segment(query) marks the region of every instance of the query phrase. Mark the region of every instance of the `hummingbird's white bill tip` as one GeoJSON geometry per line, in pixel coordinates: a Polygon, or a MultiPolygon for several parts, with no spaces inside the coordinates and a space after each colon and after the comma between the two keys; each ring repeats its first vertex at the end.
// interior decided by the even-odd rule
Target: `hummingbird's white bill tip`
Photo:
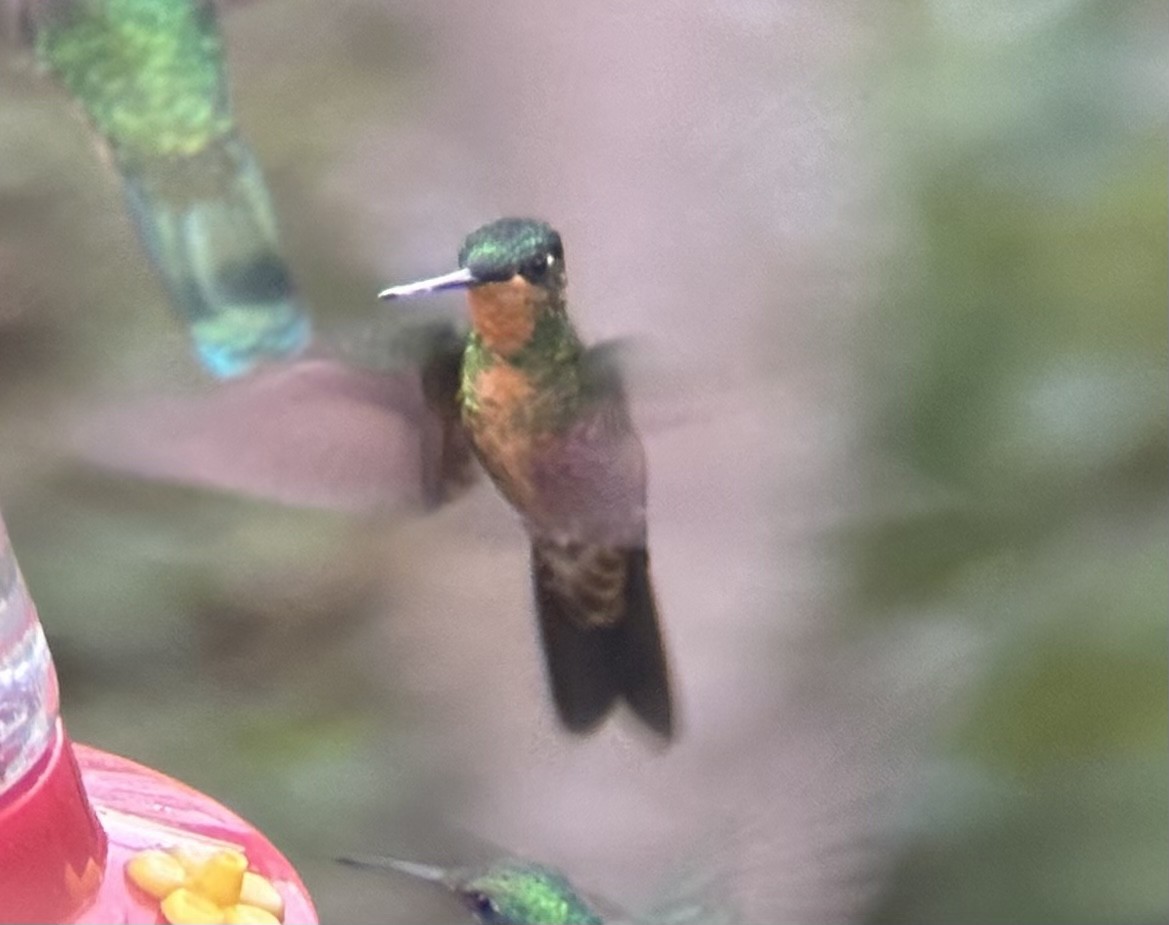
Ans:
{"type": "Polygon", "coordinates": [[[390,287],[378,293],[378,298],[382,300],[391,300],[451,289],[468,287],[476,281],[470,270],[463,268],[444,275],[416,282],[390,287]]]}

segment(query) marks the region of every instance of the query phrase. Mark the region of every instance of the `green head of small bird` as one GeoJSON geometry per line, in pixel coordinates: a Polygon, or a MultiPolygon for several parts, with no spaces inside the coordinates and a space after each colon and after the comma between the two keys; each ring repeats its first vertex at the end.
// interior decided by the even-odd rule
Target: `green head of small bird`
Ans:
{"type": "Polygon", "coordinates": [[[565,876],[555,869],[523,860],[507,859],[479,868],[447,868],[388,858],[359,858],[347,857],[340,860],[352,866],[392,870],[446,887],[483,925],[603,925],[603,920],[577,892],[565,876]]]}
{"type": "MultiPolygon", "coordinates": [[[[436,277],[382,291],[380,299],[393,299],[454,289],[466,289],[472,327],[483,348],[497,357],[512,357],[529,347],[537,337],[548,346],[564,341],[576,343],[563,304],[566,281],[563,246],[559,234],[546,223],[530,219],[505,218],[485,225],[468,235],[459,251],[458,270],[436,277]]],[[[542,356],[539,351],[532,353],[538,361],[542,356]]]]}
{"type": "Polygon", "coordinates": [[[477,229],[466,238],[459,253],[459,267],[469,272],[478,283],[507,282],[518,276],[530,285],[550,289],[562,289],[565,283],[563,246],[559,234],[546,223],[528,219],[501,219],[477,229]]]}
{"type": "Polygon", "coordinates": [[[565,278],[563,269],[564,251],[559,234],[546,223],[530,219],[505,218],[484,225],[467,236],[459,252],[458,269],[450,273],[413,283],[388,288],[379,293],[379,298],[388,300],[453,289],[466,289],[496,283],[516,282],[546,289],[563,289],[565,278]]]}

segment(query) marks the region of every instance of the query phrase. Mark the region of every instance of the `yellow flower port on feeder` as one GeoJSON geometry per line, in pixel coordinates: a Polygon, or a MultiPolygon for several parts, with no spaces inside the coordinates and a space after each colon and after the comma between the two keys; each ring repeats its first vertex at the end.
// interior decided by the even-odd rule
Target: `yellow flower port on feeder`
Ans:
{"type": "Polygon", "coordinates": [[[155,848],[137,853],[127,864],[127,874],[132,882],[155,898],[161,900],[185,884],[187,872],[176,858],[167,852],[155,848]]]}
{"type": "Polygon", "coordinates": [[[225,925],[225,910],[206,898],[185,887],[181,887],[165,897],[161,903],[163,915],[171,925],[225,925]]]}
{"type": "Polygon", "coordinates": [[[260,908],[273,916],[282,922],[284,914],[284,901],[280,894],[269,880],[252,871],[245,871],[240,898],[240,903],[250,906],[260,908]]]}
{"type": "Polygon", "coordinates": [[[272,883],[258,873],[247,870],[247,857],[239,850],[220,850],[203,852],[177,847],[169,850],[149,849],[138,853],[127,863],[126,873],[131,882],[150,895],[160,900],[163,916],[170,925],[278,925],[283,921],[284,901],[272,883]]]}
{"type": "Polygon", "coordinates": [[[224,920],[224,925],[279,925],[279,920],[269,912],[261,908],[241,903],[228,908],[224,920]]]}
{"type": "Polygon", "coordinates": [[[188,881],[190,888],[195,892],[221,907],[230,906],[240,901],[244,875],[248,862],[243,853],[238,851],[222,850],[211,855],[203,865],[192,872],[188,881]]]}

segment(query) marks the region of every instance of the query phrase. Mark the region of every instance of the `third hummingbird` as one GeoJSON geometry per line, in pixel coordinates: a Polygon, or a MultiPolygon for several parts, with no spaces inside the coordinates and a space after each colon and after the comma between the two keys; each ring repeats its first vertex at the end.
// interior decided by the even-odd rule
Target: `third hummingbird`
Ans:
{"type": "Polygon", "coordinates": [[[531,542],[531,563],[536,609],[554,701],[562,723],[573,732],[591,731],[621,699],[656,733],[670,739],[674,725],[668,674],[650,573],[646,520],[646,467],[643,446],[634,428],[612,349],[606,344],[586,348],[568,317],[564,248],[559,234],[545,222],[505,217],[475,230],[464,240],[454,272],[382,291],[380,298],[391,299],[455,289],[465,290],[471,322],[462,357],[458,394],[461,417],[477,457],[505,499],[520,514],[531,542]]]}
{"type": "Polygon", "coordinates": [[[436,884],[453,894],[481,925],[678,925],[737,925],[741,920],[732,896],[708,877],[691,884],[678,884],[653,907],[632,917],[607,900],[581,892],[562,871],[542,864],[506,855],[477,866],[447,867],[377,856],[350,856],[337,859],[348,866],[374,870],[393,871],[436,884]]]}

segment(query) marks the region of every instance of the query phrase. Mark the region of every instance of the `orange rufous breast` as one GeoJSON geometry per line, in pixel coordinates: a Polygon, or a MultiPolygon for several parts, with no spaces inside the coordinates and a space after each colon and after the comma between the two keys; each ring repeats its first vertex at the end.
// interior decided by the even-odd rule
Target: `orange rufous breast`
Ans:
{"type": "Polygon", "coordinates": [[[531,462],[534,449],[533,435],[522,424],[522,409],[532,401],[533,389],[530,380],[517,368],[501,362],[481,370],[475,378],[474,385],[477,409],[472,420],[468,421],[473,441],[486,468],[501,491],[512,504],[522,510],[528,510],[535,500],[531,478],[531,462]]]}
{"type": "Polygon", "coordinates": [[[530,401],[534,392],[530,379],[516,367],[503,363],[498,363],[481,370],[476,377],[474,387],[479,404],[485,413],[490,414],[495,411],[510,415],[514,409],[530,401]]]}
{"type": "Polygon", "coordinates": [[[473,326],[489,349],[505,356],[515,353],[528,343],[533,334],[540,305],[535,288],[518,274],[509,281],[478,285],[468,290],[468,299],[473,326]]]}

